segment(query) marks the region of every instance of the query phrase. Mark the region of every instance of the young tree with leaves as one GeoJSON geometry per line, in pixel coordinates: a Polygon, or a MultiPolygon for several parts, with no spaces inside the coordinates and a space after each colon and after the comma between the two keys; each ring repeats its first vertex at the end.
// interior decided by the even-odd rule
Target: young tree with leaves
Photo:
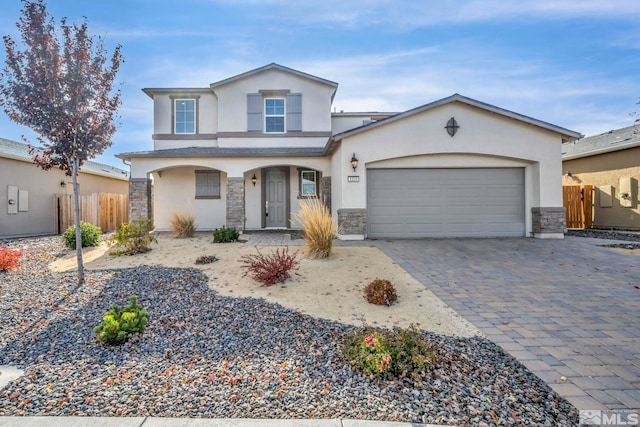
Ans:
{"type": "Polygon", "coordinates": [[[117,111],[121,102],[119,89],[114,90],[115,77],[123,60],[121,46],[117,45],[109,60],[101,38],[94,39],[88,32],[86,17],[82,24],[67,24],[66,18],[62,18],[58,30],[53,18],[47,12],[43,0],[23,1],[22,16],[17,24],[25,49],[21,51],[16,49],[16,43],[8,36],[3,37],[6,50],[5,67],[0,75],[0,104],[11,120],[30,128],[37,133],[42,149],[29,147],[35,164],[45,170],[59,168],[72,178],[75,207],[75,220],[78,273],[78,284],[84,283],[84,269],[82,257],[78,171],[86,160],[96,157],[112,144],[111,138],[116,130],[117,111]]]}

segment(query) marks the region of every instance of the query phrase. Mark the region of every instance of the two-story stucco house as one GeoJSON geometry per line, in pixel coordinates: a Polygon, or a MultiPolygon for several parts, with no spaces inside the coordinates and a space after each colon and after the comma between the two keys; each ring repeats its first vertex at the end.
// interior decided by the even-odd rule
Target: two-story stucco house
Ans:
{"type": "Polygon", "coordinates": [[[131,218],[151,216],[151,179],[154,185],[154,219],[157,230],[169,230],[169,217],[178,210],[194,212],[199,230],[215,229],[224,225],[244,230],[272,228],[300,228],[290,220],[304,198],[318,197],[327,204],[341,230],[338,237],[343,239],[429,237],[491,237],[510,236],[563,237],[564,227],[561,184],[561,143],[581,137],[576,132],[458,95],[451,96],[401,113],[354,113],[330,111],[339,84],[276,64],[270,64],[200,88],[143,88],[154,104],[153,151],[122,153],[117,157],[131,162],[130,199],[131,218]]]}

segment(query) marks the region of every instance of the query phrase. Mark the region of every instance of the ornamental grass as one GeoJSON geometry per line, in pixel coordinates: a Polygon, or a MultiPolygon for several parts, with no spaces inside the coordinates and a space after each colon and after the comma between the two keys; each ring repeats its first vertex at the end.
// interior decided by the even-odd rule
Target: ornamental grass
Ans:
{"type": "Polygon", "coordinates": [[[188,238],[193,237],[195,231],[197,227],[195,223],[195,217],[193,213],[174,212],[170,219],[170,224],[173,231],[174,237],[179,238],[188,238]]]}
{"type": "Polygon", "coordinates": [[[305,246],[306,255],[310,258],[325,258],[330,257],[337,228],[333,219],[327,207],[317,198],[303,200],[301,204],[300,209],[294,216],[295,220],[301,224],[304,230],[305,246]]]}

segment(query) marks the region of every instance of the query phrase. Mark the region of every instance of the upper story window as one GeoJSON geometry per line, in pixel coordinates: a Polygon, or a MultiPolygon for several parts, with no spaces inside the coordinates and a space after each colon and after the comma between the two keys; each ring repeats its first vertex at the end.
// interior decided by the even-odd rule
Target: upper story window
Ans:
{"type": "Polygon", "coordinates": [[[176,134],[196,134],[196,99],[174,99],[174,108],[175,116],[174,129],[176,134]]]}
{"type": "Polygon", "coordinates": [[[258,93],[247,93],[247,131],[252,132],[260,132],[273,134],[277,133],[302,132],[302,94],[298,93],[291,93],[287,90],[262,90],[258,93]]]}
{"type": "Polygon", "coordinates": [[[265,122],[265,133],[285,133],[285,98],[265,98],[264,118],[265,122]]]}

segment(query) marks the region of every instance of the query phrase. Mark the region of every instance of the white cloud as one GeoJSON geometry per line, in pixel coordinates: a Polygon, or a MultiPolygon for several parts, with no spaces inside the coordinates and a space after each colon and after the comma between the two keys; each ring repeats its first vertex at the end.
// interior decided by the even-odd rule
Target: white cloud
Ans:
{"type": "Polygon", "coordinates": [[[215,0],[214,3],[238,7],[250,6],[255,7],[266,6],[272,9],[278,6],[277,15],[291,25],[296,26],[318,25],[334,28],[359,28],[377,26],[384,26],[396,31],[411,30],[417,28],[455,23],[463,23],[518,19],[534,19],[539,18],[566,19],[580,17],[617,17],[627,20],[633,20],[640,12],[640,3],[635,0],[618,0],[614,2],[598,0],[523,0],[516,2],[509,2],[502,0],[451,0],[432,2],[409,0],[368,0],[355,3],[342,0],[303,0],[295,2],[284,0],[271,0],[267,2],[255,0],[215,0]]]}

